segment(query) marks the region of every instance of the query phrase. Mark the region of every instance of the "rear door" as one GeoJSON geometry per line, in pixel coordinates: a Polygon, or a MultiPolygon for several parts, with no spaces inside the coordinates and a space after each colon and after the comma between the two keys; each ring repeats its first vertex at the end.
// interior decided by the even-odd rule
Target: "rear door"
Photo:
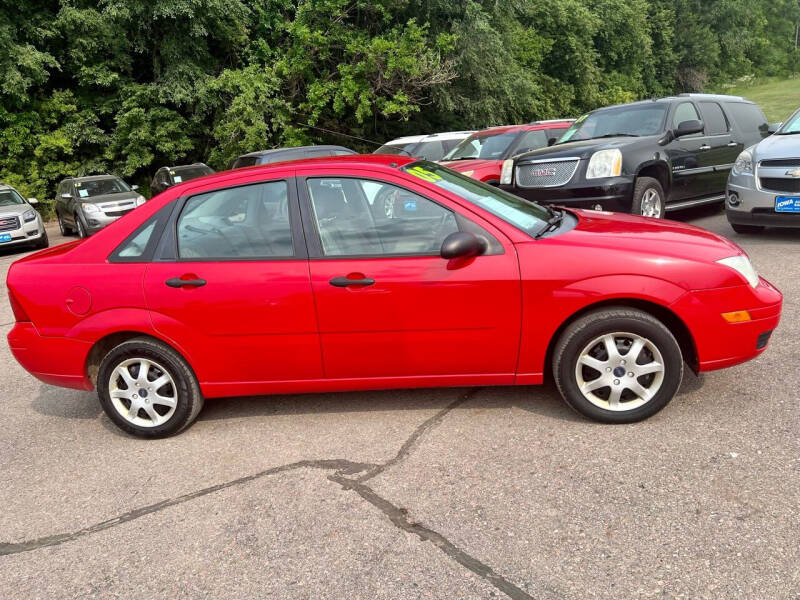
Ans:
{"type": "Polygon", "coordinates": [[[519,341],[520,317],[520,284],[517,260],[513,245],[487,224],[478,224],[441,197],[431,196],[428,189],[382,175],[380,179],[345,174],[298,178],[306,234],[309,242],[311,279],[317,311],[325,375],[328,379],[378,378],[383,380],[417,378],[418,385],[445,381],[454,375],[459,384],[467,378],[486,383],[512,383],[515,372],[519,341]],[[439,252],[443,240],[449,233],[465,229],[480,232],[491,242],[487,255],[464,261],[442,259],[439,252]],[[381,209],[381,198],[394,197],[394,209],[389,215],[381,209]]]}
{"type": "Polygon", "coordinates": [[[282,177],[194,194],[180,201],[152,262],[147,269],[144,282],[146,299],[156,329],[170,339],[179,340],[197,368],[200,379],[210,389],[224,385],[224,393],[257,393],[274,389],[268,384],[320,378],[322,374],[319,346],[305,249],[296,199],[296,186],[289,172],[282,177]]]}
{"type": "Polygon", "coordinates": [[[711,147],[707,152],[708,159],[713,168],[713,173],[709,176],[707,193],[712,195],[724,193],[728,175],[738,155],[743,148],[742,144],[734,139],[729,120],[725,114],[720,103],[713,101],[700,101],[698,104],[702,118],[704,122],[707,144],[711,147]]]}

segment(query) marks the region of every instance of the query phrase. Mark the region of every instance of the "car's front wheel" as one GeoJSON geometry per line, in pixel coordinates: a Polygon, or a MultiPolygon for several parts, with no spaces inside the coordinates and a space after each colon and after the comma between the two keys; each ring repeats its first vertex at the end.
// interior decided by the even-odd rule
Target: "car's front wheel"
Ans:
{"type": "Polygon", "coordinates": [[[72,228],[68,227],[64,222],[63,217],[59,212],[57,218],[58,223],[60,232],[62,236],[67,236],[73,232],[72,228]]]}
{"type": "Polygon", "coordinates": [[[203,406],[203,397],[193,371],[185,360],[171,348],[151,338],[137,338],[122,343],[109,352],[100,365],[97,386],[100,402],[108,417],[121,429],[136,436],[150,438],[165,437],[180,432],[193,422],[203,406]]]}
{"type": "Polygon", "coordinates": [[[49,247],[49,239],[47,233],[45,229],[42,234],[38,241],[34,245],[34,249],[45,249],[49,247]]]}
{"type": "Polygon", "coordinates": [[[88,237],[87,232],[79,215],[76,213],[74,216],[76,226],[77,234],[79,238],[84,238],[88,237]]]}
{"type": "Polygon", "coordinates": [[[665,193],[661,184],[657,179],[649,177],[639,177],[635,182],[632,207],[632,214],[649,217],[658,218],[664,218],[666,213],[665,206],[665,193]]]}
{"type": "Polygon", "coordinates": [[[591,312],[571,323],[559,338],[553,353],[553,370],[556,383],[566,402],[579,413],[596,420],[609,423],[628,423],[648,418],[666,406],[675,395],[681,383],[683,371],[683,359],[680,346],[668,328],[653,316],[641,310],[624,307],[612,307],[591,312]]]}

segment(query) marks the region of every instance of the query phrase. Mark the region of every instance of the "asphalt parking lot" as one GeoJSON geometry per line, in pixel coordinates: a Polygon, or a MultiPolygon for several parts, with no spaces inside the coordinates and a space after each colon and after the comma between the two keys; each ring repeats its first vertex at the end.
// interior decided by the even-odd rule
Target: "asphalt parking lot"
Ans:
{"type": "MultiPolygon", "coordinates": [[[[721,212],[705,209],[677,217],[732,238],[747,250],[758,270],[785,293],[784,318],[767,351],[752,363],[698,377],[687,371],[679,396],[657,416],[637,425],[607,426],[583,420],[562,403],[554,387],[423,390],[210,400],[194,426],[178,437],[148,442],[123,435],[104,415],[94,394],[50,387],[28,376],[13,359],[4,340],[0,347],[0,585],[3,598],[473,598],[799,598],[800,586],[800,231],[771,231],[746,237],[732,233],[721,212]]],[[[4,335],[14,319],[6,300],[1,300],[0,317],[4,335]]],[[[18,254],[0,254],[2,277],[18,254]]],[[[51,229],[52,243],[62,239],[51,229]]]]}

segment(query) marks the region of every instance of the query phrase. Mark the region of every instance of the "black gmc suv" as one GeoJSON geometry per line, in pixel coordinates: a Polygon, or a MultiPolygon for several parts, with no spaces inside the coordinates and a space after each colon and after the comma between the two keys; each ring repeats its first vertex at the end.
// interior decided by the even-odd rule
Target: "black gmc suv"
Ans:
{"type": "Polygon", "coordinates": [[[574,207],[618,211],[663,218],[666,212],[700,204],[723,201],[729,171],[741,151],[769,135],[767,120],[759,106],[740,97],[702,94],[683,94],[676,96],[602,108],[579,117],[555,145],[521,155],[504,163],[501,184],[502,188],[528,200],[574,207]]]}

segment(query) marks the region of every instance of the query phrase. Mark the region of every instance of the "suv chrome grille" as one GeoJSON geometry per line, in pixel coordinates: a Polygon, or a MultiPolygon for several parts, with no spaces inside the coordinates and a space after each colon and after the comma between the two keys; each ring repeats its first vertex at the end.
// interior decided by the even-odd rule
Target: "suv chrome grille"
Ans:
{"type": "Polygon", "coordinates": [[[12,217],[6,217],[0,218],[0,231],[10,231],[15,230],[20,228],[20,224],[19,217],[14,216],[12,217]]]}
{"type": "Polygon", "coordinates": [[[524,163],[517,166],[515,179],[518,186],[524,188],[534,188],[555,187],[563,185],[570,181],[576,171],[579,161],[578,157],[569,159],[546,161],[531,163],[524,163]]]}

